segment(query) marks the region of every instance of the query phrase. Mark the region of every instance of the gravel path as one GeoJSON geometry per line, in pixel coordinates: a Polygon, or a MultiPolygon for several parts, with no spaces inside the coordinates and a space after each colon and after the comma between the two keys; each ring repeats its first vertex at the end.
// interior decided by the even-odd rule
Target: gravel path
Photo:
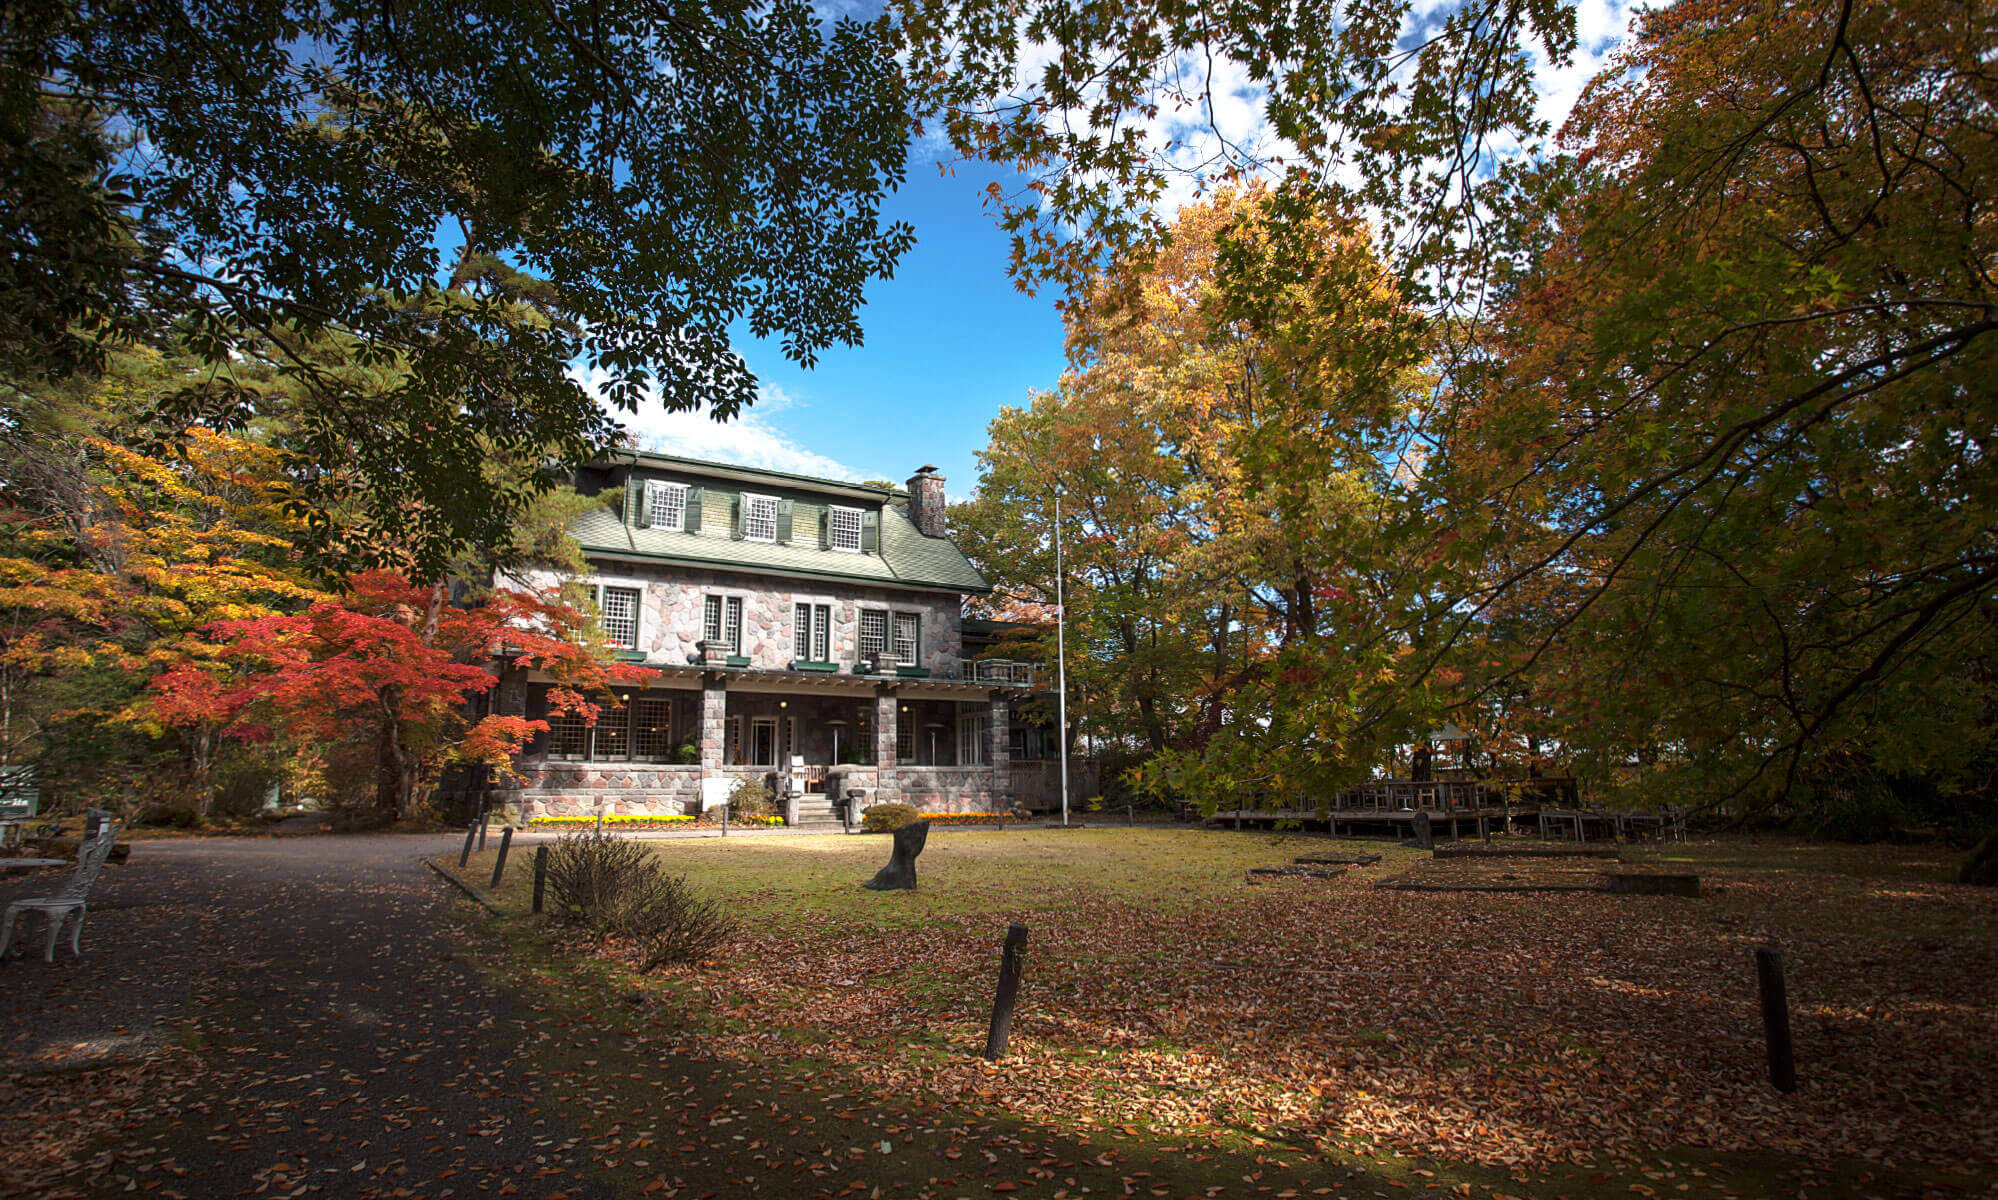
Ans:
{"type": "MultiPolygon", "coordinates": [[[[138,842],[128,865],[107,867],[94,895],[80,960],[62,948],[53,967],[34,954],[0,963],[0,1078],[1,1194],[90,1195],[136,1190],[163,1195],[444,1195],[483,1191],[545,1196],[585,1197],[611,1194],[571,1171],[559,1131],[530,1108],[532,1081],[522,1068],[523,1023],[507,1002],[458,959],[441,911],[455,896],[419,860],[452,847],[452,838],[380,835],[138,842]],[[132,1110],[107,1115],[124,1095],[132,1110]]],[[[34,893],[49,881],[10,881],[0,898],[34,893]]]]}

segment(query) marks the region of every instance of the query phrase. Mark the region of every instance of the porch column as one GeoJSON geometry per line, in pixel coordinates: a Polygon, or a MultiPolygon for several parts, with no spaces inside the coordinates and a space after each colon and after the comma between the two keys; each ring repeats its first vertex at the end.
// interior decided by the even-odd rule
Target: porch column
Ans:
{"type": "Polygon", "coordinates": [[[897,754],[899,721],[898,694],[891,686],[877,685],[875,700],[875,761],[877,768],[877,802],[893,802],[901,799],[900,779],[897,767],[897,754]]]}
{"type": "Polygon", "coordinates": [[[724,754],[727,692],[724,678],[717,673],[703,676],[701,716],[698,735],[700,763],[704,771],[722,766],[724,754]]]}
{"type": "Polygon", "coordinates": [[[992,772],[992,788],[997,808],[1008,810],[1012,807],[1014,799],[1010,767],[1010,706],[1008,693],[994,691],[989,704],[988,759],[992,772]]]}

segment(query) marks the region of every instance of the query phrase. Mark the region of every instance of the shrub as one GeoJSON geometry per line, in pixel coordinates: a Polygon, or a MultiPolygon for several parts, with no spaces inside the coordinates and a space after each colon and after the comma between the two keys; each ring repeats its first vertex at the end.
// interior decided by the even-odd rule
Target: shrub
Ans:
{"type": "Polygon", "coordinates": [[[700,754],[698,744],[690,739],[681,743],[671,752],[671,763],[682,765],[698,764],[700,760],[700,754]]]}
{"type": "Polygon", "coordinates": [[[735,922],[716,902],[696,896],[683,876],[667,876],[644,845],[591,831],[563,835],[550,853],[547,878],[559,919],[587,927],[598,936],[628,939],[638,949],[641,971],[651,972],[666,964],[699,958],[714,951],[735,932],[735,922]]]}
{"type": "Polygon", "coordinates": [[[768,817],[776,815],[775,800],[772,790],[760,779],[745,777],[737,780],[730,793],[729,804],[731,819],[747,822],[751,819],[768,817]]]}
{"type": "Polygon", "coordinates": [[[864,810],[862,817],[863,828],[870,832],[891,832],[919,820],[919,814],[913,806],[897,802],[875,804],[864,810]]]}

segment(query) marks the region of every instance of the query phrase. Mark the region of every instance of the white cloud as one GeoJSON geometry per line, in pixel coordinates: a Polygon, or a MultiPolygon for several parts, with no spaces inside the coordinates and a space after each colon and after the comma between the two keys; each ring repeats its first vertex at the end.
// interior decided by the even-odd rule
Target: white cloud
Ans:
{"type": "Polygon", "coordinates": [[[650,389],[637,413],[621,412],[602,402],[601,374],[583,371],[577,381],[599,398],[600,405],[635,436],[641,449],[737,465],[752,466],[818,477],[853,481],[890,477],[878,471],[860,469],[805,447],[773,417],[806,406],[774,384],[760,384],[757,402],[731,421],[717,421],[708,409],[668,411],[650,389]]]}

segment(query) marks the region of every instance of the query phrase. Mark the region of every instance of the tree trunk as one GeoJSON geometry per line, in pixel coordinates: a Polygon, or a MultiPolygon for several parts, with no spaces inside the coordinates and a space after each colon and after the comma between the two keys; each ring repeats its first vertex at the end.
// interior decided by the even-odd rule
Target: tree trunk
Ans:
{"type": "Polygon", "coordinates": [[[405,762],[407,754],[400,740],[399,688],[389,687],[381,693],[382,718],[377,737],[377,785],[376,808],[392,819],[401,816],[406,797],[405,786],[408,777],[405,762]]]}

